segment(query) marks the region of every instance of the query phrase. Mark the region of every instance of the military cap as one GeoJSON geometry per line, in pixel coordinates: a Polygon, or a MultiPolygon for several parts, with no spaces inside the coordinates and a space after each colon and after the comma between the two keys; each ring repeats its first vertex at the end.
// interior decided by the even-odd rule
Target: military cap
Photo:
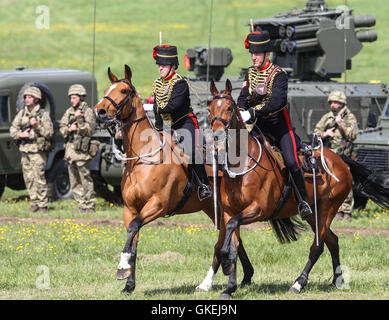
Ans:
{"type": "Polygon", "coordinates": [[[246,38],[244,44],[245,42],[245,47],[247,50],[248,48],[250,53],[259,53],[268,52],[272,51],[272,45],[268,31],[264,30],[265,31],[257,31],[249,33],[246,38]]]}
{"type": "Polygon", "coordinates": [[[156,61],[156,64],[163,65],[174,65],[178,66],[179,65],[178,58],[177,48],[176,46],[164,45],[159,45],[153,48],[153,57],[156,61]]]}
{"type": "Polygon", "coordinates": [[[87,95],[86,89],[80,84],[75,84],[71,86],[70,85],[68,92],[68,96],[74,95],[85,96],[87,95]]]}
{"type": "Polygon", "coordinates": [[[337,90],[335,90],[331,92],[328,97],[328,102],[337,102],[341,103],[345,105],[347,103],[347,99],[345,94],[341,91],[337,90]]]}
{"type": "Polygon", "coordinates": [[[42,95],[40,89],[32,86],[33,87],[29,87],[24,91],[23,96],[29,95],[40,100],[42,99],[42,95]]]}

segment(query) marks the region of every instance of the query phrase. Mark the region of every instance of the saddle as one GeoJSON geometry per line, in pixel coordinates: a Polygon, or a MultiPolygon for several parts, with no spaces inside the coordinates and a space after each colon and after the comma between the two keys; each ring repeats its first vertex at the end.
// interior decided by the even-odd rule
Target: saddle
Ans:
{"type": "MultiPolygon", "coordinates": [[[[278,148],[274,144],[270,144],[265,136],[256,137],[261,140],[273,155],[273,157],[280,169],[282,173],[284,181],[284,188],[281,195],[279,200],[275,209],[269,218],[271,220],[275,219],[291,196],[293,188],[297,199],[302,199],[296,186],[288,169],[285,164],[282,154],[278,148]]],[[[321,165],[319,169],[319,162],[320,154],[315,152],[311,147],[303,143],[302,146],[298,152],[298,156],[304,175],[304,179],[313,179],[313,169],[315,169],[315,178],[319,180],[324,172],[324,170],[321,165]],[[316,160],[312,163],[311,159],[313,153],[316,160]]]]}

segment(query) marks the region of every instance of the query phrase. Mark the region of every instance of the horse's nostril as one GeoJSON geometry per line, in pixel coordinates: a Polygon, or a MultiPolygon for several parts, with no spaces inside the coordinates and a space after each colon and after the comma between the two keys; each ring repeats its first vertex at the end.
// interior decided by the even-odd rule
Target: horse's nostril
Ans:
{"type": "Polygon", "coordinates": [[[101,116],[107,115],[105,114],[107,113],[105,109],[99,109],[98,111],[98,115],[101,116]]]}

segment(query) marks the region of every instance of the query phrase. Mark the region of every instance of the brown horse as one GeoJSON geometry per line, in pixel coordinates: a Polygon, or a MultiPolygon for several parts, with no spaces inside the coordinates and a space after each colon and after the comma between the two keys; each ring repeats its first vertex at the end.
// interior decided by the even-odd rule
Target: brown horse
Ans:
{"type": "MultiPolygon", "coordinates": [[[[214,213],[212,200],[208,199],[200,202],[195,191],[191,193],[188,199],[179,210],[177,206],[187,184],[189,173],[185,157],[175,146],[170,134],[154,130],[148,121],[139,95],[131,82],[132,74],[130,67],[125,64],[125,79],[119,80],[108,67],[108,76],[112,85],[104,91],[105,96],[94,107],[96,119],[102,128],[110,128],[119,124],[122,130],[127,162],[121,184],[122,195],[124,203],[123,214],[124,223],[128,233],[117,272],[117,279],[127,279],[126,285],[122,292],[129,293],[135,289],[135,268],[139,228],[160,217],[166,216],[176,210],[175,214],[180,214],[197,212],[203,210],[214,222],[214,213]]],[[[253,273],[253,269],[242,244],[238,253],[245,275],[241,285],[250,284],[253,273]]],[[[215,254],[212,272],[216,273],[219,266],[218,259],[215,254]]],[[[200,285],[198,290],[209,290],[208,286],[200,285]]],[[[220,209],[218,215],[221,216],[220,209]]]]}
{"type": "MultiPolygon", "coordinates": [[[[280,197],[284,197],[283,191],[285,184],[284,170],[280,170],[282,166],[275,157],[271,149],[266,147],[263,140],[256,139],[251,134],[247,134],[244,175],[229,173],[228,164],[233,169],[233,165],[226,160],[222,178],[220,194],[224,211],[223,221],[227,227],[224,240],[220,238],[215,248],[221,248],[221,255],[223,271],[226,275],[230,275],[227,288],[222,294],[221,298],[230,298],[232,293],[236,290],[236,253],[239,248],[239,232],[235,232],[239,226],[249,224],[258,221],[270,221],[277,236],[281,242],[295,240],[301,224],[291,218],[298,214],[298,205],[294,191],[281,209],[277,208],[280,197]],[[274,214],[277,209],[279,214],[274,214]]],[[[307,285],[309,273],[323,251],[325,242],[331,254],[333,266],[333,285],[342,284],[343,278],[340,266],[338,238],[330,228],[331,223],[341,205],[349,193],[352,186],[352,175],[343,160],[331,150],[324,148],[323,153],[328,168],[327,172],[318,160],[319,173],[316,177],[317,210],[318,222],[318,246],[315,238],[311,247],[308,261],[304,269],[291,288],[291,292],[299,292],[307,285]],[[339,179],[338,183],[331,174],[335,175],[339,179]]],[[[212,81],[210,89],[214,98],[209,107],[212,129],[214,133],[224,132],[226,137],[224,147],[227,153],[231,146],[235,144],[235,151],[243,148],[241,139],[231,139],[231,131],[236,130],[236,136],[245,132],[246,128],[240,115],[239,110],[231,96],[231,83],[227,79],[225,90],[220,94],[212,81]]],[[[306,185],[310,207],[314,209],[314,192],[313,179],[312,175],[306,178],[306,185]]],[[[315,214],[311,214],[307,220],[313,231],[316,229],[315,214]]],[[[320,158],[320,149],[315,152],[315,157],[320,158]]]]}

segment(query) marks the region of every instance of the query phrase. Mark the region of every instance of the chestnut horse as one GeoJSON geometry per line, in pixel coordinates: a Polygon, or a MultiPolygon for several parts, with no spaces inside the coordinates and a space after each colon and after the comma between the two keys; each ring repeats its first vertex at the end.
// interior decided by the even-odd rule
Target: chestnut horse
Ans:
{"type": "MultiPolygon", "coordinates": [[[[96,120],[102,128],[107,129],[120,124],[123,135],[127,161],[121,184],[122,195],[124,204],[123,213],[124,224],[127,230],[127,239],[122,253],[117,273],[117,279],[127,279],[123,293],[131,293],[135,288],[135,269],[139,231],[141,227],[160,217],[166,216],[176,209],[188,181],[188,168],[187,163],[181,161],[180,151],[176,149],[170,134],[154,130],[147,119],[140,97],[131,81],[132,75],[131,68],[125,65],[125,79],[119,80],[108,67],[108,76],[112,85],[104,91],[105,96],[94,106],[96,120]]],[[[183,207],[175,214],[180,214],[197,212],[203,210],[214,222],[213,200],[207,199],[200,202],[195,191],[193,191],[183,207]]],[[[253,269],[241,243],[238,254],[245,274],[242,285],[250,284],[253,273],[253,269]]],[[[214,276],[220,264],[215,250],[210,278],[214,276]]],[[[206,291],[210,288],[205,280],[197,289],[206,291]]],[[[220,209],[218,215],[221,216],[220,209]]]]}
{"type": "MultiPolygon", "coordinates": [[[[298,206],[295,193],[291,195],[277,215],[274,215],[278,202],[283,193],[285,182],[281,166],[271,150],[265,146],[264,141],[247,134],[245,161],[245,174],[231,174],[224,166],[220,194],[224,211],[221,223],[225,224],[226,233],[224,238],[216,244],[216,248],[221,248],[221,262],[224,274],[229,275],[227,289],[222,293],[221,298],[229,298],[236,289],[236,253],[240,245],[238,240],[239,234],[236,230],[240,225],[244,225],[259,221],[270,221],[278,238],[282,242],[295,240],[302,223],[290,218],[298,214],[298,206]]],[[[319,173],[316,177],[317,211],[318,221],[318,246],[315,238],[310,250],[308,263],[289,291],[298,293],[307,285],[309,273],[323,251],[325,243],[331,254],[333,266],[333,285],[342,284],[343,278],[340,266],[338,238],[330,228],[331,223],[341,205],[346,198],[352,186],[352,175],[343,160],[336,154],[330,150],[324,148],[323,153],[328,169],[324,170],[323,165],[318,161],[319,173]],[[339,182],[335,180],[332,174],[338,178],[339,182]]],[[[226,153],[235,143],[235,150],[240,150],[241,139],[231,139],[231,130],[237,130],[237,136],[246,129],[237,106],[231,96],[232,86],[227,79],[225,90],[220,94],[212,80],[210,89],[214,98],[209,107],[212,129],[214,133],[222,131],[226,137],[225,143],[226,153]]],[[[314,209],[313,176],[305,179],[310,207],[314,209]]],[[[306,220],[315,233],[315,213],[306,220]]],[[[320,158],[320,149],[315,152],[315,157],[320,158]]]]}

